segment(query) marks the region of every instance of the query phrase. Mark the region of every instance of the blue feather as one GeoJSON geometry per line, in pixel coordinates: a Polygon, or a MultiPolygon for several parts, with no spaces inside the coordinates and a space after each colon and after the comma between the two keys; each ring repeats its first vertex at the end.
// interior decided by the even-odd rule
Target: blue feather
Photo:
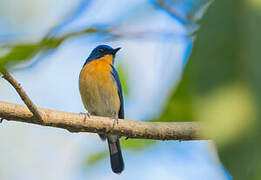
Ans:
{"type": "Polygon", "coordinates": [[[118,114],[119,118],[124,119],[124,103],[121,84],[119,77],[119,76],[116,70],[112,64],[110,64],[111,68],[112,68],[112,72],[111,73],[114,78],[115,82],[116,80],[118,90],[118,94],[120,99],[120,109],[118,114]]]}

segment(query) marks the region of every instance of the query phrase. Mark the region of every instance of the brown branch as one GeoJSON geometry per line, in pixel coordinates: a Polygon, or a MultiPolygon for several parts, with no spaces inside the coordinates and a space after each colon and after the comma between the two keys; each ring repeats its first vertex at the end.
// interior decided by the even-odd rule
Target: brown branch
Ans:
{"type": "Polygon", "coordinates": [[[38,121],[42,121],[42,117],[40,112],[39,112],[37,108],[34,104],[30,99],[26,93],[23,89],[20,83],[17,82],[7,70],[3,68],[2,70],[1,68],[1,73],[3,74],[3,78],[7,80],[15,89],[21,98],[28,108],[33,114],[37,119],[38,121]]]}
{"type": "Polygon", "coordinates": [[[0,101],[0,117],[6,120],[11,121],[15,121],[36,124],[61,128],[69,130],[71,132],[84,132],[99,133],[104,134],[108,133],[131,138],[149,139],[160,140],[196,140],[200,139],[199,132],[199,127],[198,123],[192,122],[145,122],[135,121],[131,120],[119,119],[119,123],[112,129],[113,123],[113,119],[104,117],[92,116],[90,118],[83,114],[80,114],[65,112],[43,109],[37,109],[42,115],[43,121],[38,121],[24,105],[13,104],[0,101]]]}

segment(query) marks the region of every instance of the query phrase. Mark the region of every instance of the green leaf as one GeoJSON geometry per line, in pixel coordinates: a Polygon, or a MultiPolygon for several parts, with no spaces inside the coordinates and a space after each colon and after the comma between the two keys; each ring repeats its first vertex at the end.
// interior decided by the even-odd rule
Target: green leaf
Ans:
{"type": "Polygon", "coordinates": [[[94,165],[102,160],[103,160],[108,157],[109,153],[107,150],[105,150],[95,153],[89,155],[85,162],[84,162],[86,166],[90,166],[94,165]]]}

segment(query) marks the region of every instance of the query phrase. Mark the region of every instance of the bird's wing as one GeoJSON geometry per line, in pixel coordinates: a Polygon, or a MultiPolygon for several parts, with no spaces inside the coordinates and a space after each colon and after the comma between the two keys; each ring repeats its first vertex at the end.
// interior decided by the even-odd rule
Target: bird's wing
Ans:
{"type": "Polygon", "coordinates": [[[124,102],[122,92],[121,82],[120,81],[119,76],[116,70],[113,65],[110,65],[112,69],[112,72],[111,73],[114,78],[115,82],[116,80],[118,90],[118,94],[120,99],[120,109],[118,114],[119,118],[124,119],[124,102]]]}

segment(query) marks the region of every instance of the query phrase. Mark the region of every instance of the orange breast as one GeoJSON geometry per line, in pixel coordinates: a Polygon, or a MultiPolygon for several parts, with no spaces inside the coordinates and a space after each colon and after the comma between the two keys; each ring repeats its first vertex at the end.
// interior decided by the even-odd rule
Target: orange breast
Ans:
{"type": "Polygon", "coordinates": [[[109,63],[111,58],[106,58],[96,60],[92,61],[85,65],[82,70],[80,74],[79,82],[79,86],[82,100],[85,107],[90,113],[102,116],[107,116],[111,117],[118,113],[120,106],[120,100],[118,94],[118,90],[117,85],[111,74],[112,69],[109,63]]]}

